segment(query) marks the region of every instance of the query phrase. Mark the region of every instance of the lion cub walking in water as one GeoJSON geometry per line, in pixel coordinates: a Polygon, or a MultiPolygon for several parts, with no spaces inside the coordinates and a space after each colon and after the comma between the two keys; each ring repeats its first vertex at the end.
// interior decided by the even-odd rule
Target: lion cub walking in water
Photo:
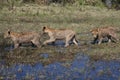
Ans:
{"type": "Polygon", "coordinates": [[[94,42],[95,44],[98,39],[98,44],[102,44],[101,43],[104,38],[108,38],[108,42],[112,42],[111,41],[115,42],[119,40],[117,37],[116,33],[116,29],[113,27],[102,27],[104,28],[100,28],[92,29],[91,32],[94,38],[93,44],[94,42]]]}
{"type": "Polygon", "coordinates": [[[55,29],[48,27],[43,27],[43,32],[48,34],[50,38],[50,39],[45,41],[43,44],[46,45],[46,44],[51,42],[55,42],[55,40],[61,40],[65,39],[65,47],[69,46],[69,41],[72,41],[75,45],[79,46],[78,45],[75,35],[76,37],[76,33],[72,30],[64,29],[55,29]]]}
{"type": "Polygon", "coordinates": [[[38,47],[40,47],[40,41],[39,43],[40,38],[40,35],[38,33],[34,32],[23,32],[19,33],[17,32],[13,32],[9,30],[8,31],[4,33],[4,38],[11,38],[14,43],[14,48],[18,48],[21,43],[27,43],[31,42],[38,47]]]}

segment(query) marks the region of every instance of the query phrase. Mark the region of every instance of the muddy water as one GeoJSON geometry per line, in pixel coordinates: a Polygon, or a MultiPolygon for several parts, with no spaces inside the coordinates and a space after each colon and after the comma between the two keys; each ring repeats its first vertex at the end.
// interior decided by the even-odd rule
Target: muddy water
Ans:
{"type": "MultiPolygon", "coordinates": [[[[6,63],[3,61],[1,61],[0,65],[0,79],[9,80],[20,80],[24,79],[41,80],[119,80],[120,78],[120,61],[91,61],[88,56],[85,55],[81,53],[78,53],[75,57],[72,62],[55,62],[51,64],[44,66],[40,63],[37,63],[33,65],[27,64],[15,64],[11,66],[8,67],[4,65],[6,63]]],[[[43,55],[46,59],[49,55],[47,53],[45,54],[41,54],[42,57],[43,55]]]]}

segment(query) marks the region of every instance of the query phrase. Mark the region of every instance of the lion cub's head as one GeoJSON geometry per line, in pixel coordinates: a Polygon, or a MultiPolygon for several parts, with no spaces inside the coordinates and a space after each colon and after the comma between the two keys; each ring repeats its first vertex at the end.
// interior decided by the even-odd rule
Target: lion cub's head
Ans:
{"type": "Polygon", "coordinates": [[[43,33],[48,33],[52,31],[53,29],[49,27],[45,26],[43,28],[43,33]]]}
{"type": "Polygon", "coordinates": [[[12,31],[8,30],[4,33],[4,38],[10,38],[10,34],[11,32],[12,31]]]}
{"type": "Polygon", "coordinates": [[[98,27],[97,29],[93,29],[89,31],[92,33],[92,34],[95,39],[98,35],[99,31],[98,27]]]}

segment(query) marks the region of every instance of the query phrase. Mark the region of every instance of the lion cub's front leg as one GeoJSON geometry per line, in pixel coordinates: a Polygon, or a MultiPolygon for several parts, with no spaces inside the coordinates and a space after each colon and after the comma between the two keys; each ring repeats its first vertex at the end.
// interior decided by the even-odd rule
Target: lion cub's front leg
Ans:
{"type": "Polygon", "coordinates": [[[68,47],[69,45],[69,40],[70,39],[66,38],[65,46],[63,47],[68,47]]]}
{"type": "Polygon", "coordinates": [[[44,45],[46,45],[47,44],[55,41],[55,39],[51,38],[50,39],[45,41],[43,44],[44,45]]]}
{"type": "Polygon", "coordinates": [[[104,38],[100,37],[99,40],[98,44],[101,44],[103,39],[104,38]]]}
{"type": "Polygon", "coordinates": [[[15,42],[14,43],[14,49],[18,48],[19,47],[19,43],[15,42]]]}

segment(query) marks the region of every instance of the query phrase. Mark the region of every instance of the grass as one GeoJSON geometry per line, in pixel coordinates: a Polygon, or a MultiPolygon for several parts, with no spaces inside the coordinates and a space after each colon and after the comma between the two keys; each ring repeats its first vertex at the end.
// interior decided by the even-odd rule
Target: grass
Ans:
{"type": "MultiPolygon", "coordinates": [[[[8,62],[13,59],[13,61],[11,61],[11,63],[17,60],[23,62],[21,61],[26,62],[28,61],[33,62],[40,61],[47,62],[49,63],[50,59],[52,63],[52,61],[59,61],[59,60],[62,56],[63,61],[68,59],[69,60],[73,58],[72,56],[73,56],[77,53],[84,53],[88,55],[93,59],[103,59],[108,60],[115,59],[120,60],[120,51],[119,49],[120,45],[119,41],[116,45],[116,43],[104,43],[100,45],[94,45],[89,43],[93,40],[92,37],[92,36],[89,31],[94,28],[104,26],[109,26],[113,25],[115,27],[119,28],[120,26],[120,11],[110,10],[103,8],[88,6],[81,7],[80,5],[79,7],[73,6],[68,6],[62,7],[57,5],[45,6],[40,6],[33,4],[29,4],[31,5],[24,5],[20,7],[14,7],[16,8],[12,11],[9,11],[6,6],[1,10],[0,11],[0,34],[1,32],[0,44],[2,53],[6,54],[5,57],[7,57],[8,62]],[[59,51],[57,51],[58,47],[52,46],[48,46],[44,47],[41,49],[36,49],[26,48],[9,51],[5,51],[4,49],[6,46],[10,46],[12,43],[10,40],[8,41],[4,39],[3,38],[2,33],[6,31],[8,29],[19,32],[26,31],[33,31],[40,32],[42,31],[42,27],[44,26],[47,25],[54,28],[69,28],[77,32],[77,38],[80,44],[81,45],[77,48],[73,45],[68,48],[63,49],[63,47],[59,47],[62,51],[60,52],[65,54],[63,55],[59,54],[59,51]],[[32,59],[30,58],[31,56],[35,57],[42,53],[48,53],[50,54],[50,58],[46,59],[44,59],[40,57],[32,59]],[[101,57],[96,57],[96,56],[100,56],[101,57]],[[58,59],[56,60],[56,56],[58,59]],[[73,55],[70,57],[68,56],[73,55]]],[[[118,34],[118,37],[120,37],[120,33],[116,33],[118,34]]],[[[43,38],[41,42],[45,41],[44,40],[43,38]]]]}

